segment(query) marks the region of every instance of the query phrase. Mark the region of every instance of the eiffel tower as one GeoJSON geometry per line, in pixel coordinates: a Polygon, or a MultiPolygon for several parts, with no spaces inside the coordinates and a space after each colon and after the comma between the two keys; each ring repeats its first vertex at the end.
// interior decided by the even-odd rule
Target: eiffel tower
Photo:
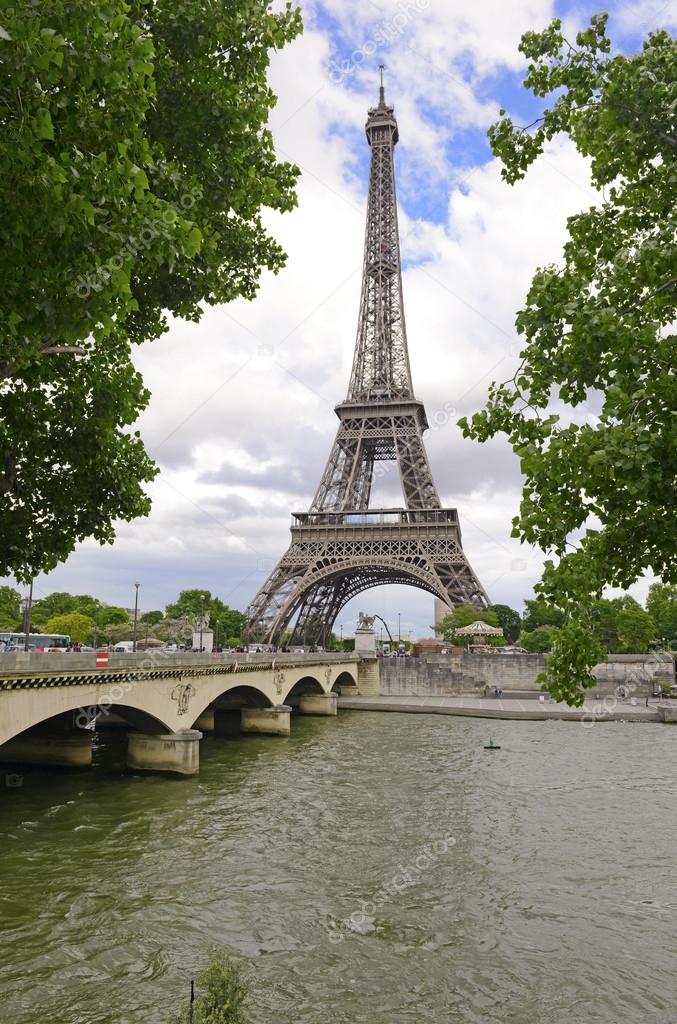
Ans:
{"type": "Polygon", "coordinates": [[[403,304],[393,151],[399,136],[393,107],[386,105],[382,71],[378,106],[369,109],[366,130],[371,156],[361,296],[356,344],[347,398],[334,408],[340,423],[329,459],[308,513],[295,513],[290,546],[248,608],[248,640],[277,645],[293,621],[290,644],[325,645],[340,609],[361,591],[383,584],[407,584],[426,590],[451,608],[464,602],[486,607],[490,601],[463,552],[457,510],[441,507],[422,438],[428,424],[423,403],[414,397],[408,353],[403,304]],[[404,508],[372,509],[369,504],[376,462],[397,463],[404,497],[404,508]]]}

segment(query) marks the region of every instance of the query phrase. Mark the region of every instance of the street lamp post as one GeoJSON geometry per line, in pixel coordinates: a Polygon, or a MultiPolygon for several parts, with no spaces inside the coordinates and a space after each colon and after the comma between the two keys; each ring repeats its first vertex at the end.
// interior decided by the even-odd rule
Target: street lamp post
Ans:
{"type": "Polygon", "coordinates": [[[204,615],[204,607],[205,599],[204,594],[201,597],[201,609],[200,622],[199,645],[199,650],[202,654],[203,646],[203,637],[204,615]]]}
{"type": "Polygon", "coordinates": [[[402,613],[398,612],[398,645],[401,644],[401,614],[402,613]]]}
{"type": "Polygon", "coordinates": [[[215,646],[218,652],[219,644],[219,632],[220,622],[218,619],[215,624],[215,646]]]}
{"type": "Polygon", "coordinates": [[[138,613],[138,598],[140,583],[137,582],[134,584],[135,588],[135,604],[134,609],[133,632],[133,652],[136,653],[137,649],[137,635],[138,613]]]}
{"type": "Polygon", "coordinates": [[[29,647],[29,641],[31,624],[33,592],[33,580],[31,579],[28,597],[24,601],[24,651],[28,653],[29,647]]]}

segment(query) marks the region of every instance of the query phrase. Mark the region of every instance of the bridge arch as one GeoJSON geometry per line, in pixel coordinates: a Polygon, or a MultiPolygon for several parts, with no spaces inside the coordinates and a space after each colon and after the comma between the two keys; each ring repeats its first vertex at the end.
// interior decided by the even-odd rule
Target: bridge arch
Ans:
{"type": "Polygon", "coordinates": [[[293,590],[281,607],[269,629],[267,641],[275,644],[288,628],[295,615],[300,613],[294,632],[294,642],[326,643],[334,623],[342,608],[354,597],[366,590],[388,584],[411,586],[426,592],[449,604],[448,590],[431,565],[422,555],[405,559],[384,555],[346,560],[337,558],[319,563],[304,578],[302,586],[293,590]],[[309,607],[320,609],[321,630],[316,635],[309,620],[313,615],[307,611],[309,607]],[[305,628],[301,621],[306,614],[305,628]]]}
{"type": "Polygon", "coordinates": [[[305,675],[290,686],[284,695],[282,702],[293,706],[297,704],[299,699],[306,694],[316,693],[321,694],[327,692],[326,689],[319,680],[319,679],[312,675],[305,675]]]}
{"type": "MultiPolygon", "coordinates": [[[[86,730],[95,728],[95,723],[110,713],[115,713],[125,719],[133,729],[156,734],[171,732],[173,728],[170,719],[155,707],[144,707],[143,702],[128,704],[109,699],[105,695],[95,703],[83,702],[83,694],[78,692],[78,688],[59,691],[59,700],[35,701],[21,714],[5,724],[0,741],[0,745],[26,733],[39,730],[44,731],[64,729],[86,730]]],[[[50,696],[58,692],[52,689],[50,696]]]]}
{"type": "Polygon", "coordinates": [[[353,674],[347,670],[343,670],[337,677],[332,686],[332,691],[340,693],[342,686],[357,686],[357,680],[353,674]]]}

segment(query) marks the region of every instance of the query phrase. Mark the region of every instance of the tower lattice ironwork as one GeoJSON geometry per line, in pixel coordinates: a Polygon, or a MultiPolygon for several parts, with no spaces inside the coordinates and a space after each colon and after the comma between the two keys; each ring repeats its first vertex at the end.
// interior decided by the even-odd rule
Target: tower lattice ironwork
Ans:
{"type": "Polygon", "coordinates": [[[340,423],[329,459],[308,513],[295,513],[290,546],[248,608],[248,639],[266,643],[279,643],[292,622],[291,644],[324,644],[342,607],[359,592],[380,584],[408,584],[430,592],[451,608],[462,602],[486,607],[489,599],[463,552],[457,510],[441,507],[422,437],[428,425],[423,404],[415,398],[411,379],[403,304],[393,149],[399,138],[393,107],[387,106],[382,81],[378,106],[369,109],[366,130],[371,157],[362,285],[356,344],[347,398],[335,407],[340,423]],[[390,460],[398,465],[405,507],[396,509],[374,509],[369,506],[375,463],[390,460]]]}

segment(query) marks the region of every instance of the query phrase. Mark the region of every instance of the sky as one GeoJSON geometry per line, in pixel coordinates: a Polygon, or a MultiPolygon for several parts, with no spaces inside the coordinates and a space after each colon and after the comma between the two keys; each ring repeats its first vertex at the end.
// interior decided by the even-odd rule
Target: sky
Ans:
{"type": "MultiPolygon", "coordinates": [[[[270,82],[279,99],[270,119],[279,157],[300,165],[299,206],[287,215],[267,214],[266,224],[288,253],[287,267],[277,276],[265,274],[256,300],[208,308],[199,324],[176,322],[160,341],[138,348],[134,359],[153,395],[137,426],[162,472],[150,488],[154,506],[149,518],[119,525],[113,547],[86,540],[61,567],[35,581],[35,598],[57,590],[94,594],[106,602],[130,607],[138,580],[142,610],[164,608],[183,588],[202,587],[243,611],[289,544],[290,513],[308,509],[338,427],[333,405],[345,398],[357,323],[369,151],[363,131],[367,109],[378,100],[378,63],[385,63],[386,101],[394,105],[400,133],[396,162],[405,310],[415,393],[425,403],[431,427],[425,441],[443,506],[458,507],[466,555],[493,601],[522,609],[539,577],[544,555],[509,537],[521,495],[520,467],[507,442],[498,439],[483,445],[463,439],[456,420],[483,407],[490,382],[512,377],[520,344],[513,324],[536,268],[560,259],[568,216],[596,202],[586,163],[565,139],[555,139],[521,184],[506,185],[485,134],[503,106],[519,124],[530,122],[542,107],[521,85],[526,64],[517,49],[522,32],[543,28],[557,15],[571,37],[601,8],[610,13],[609,31],[618,51],[634,52],[651,28],[677,28],[677,1],[643,0],[598,5],[544,0],[309,0],[302,4],[305,34],[271,59],[270,82]]],[[[382,615],[404,638],[431,634],[432,597],[409,587],[381,587],[364,592],[342,610],[335,628],[351,635],[360,610],[382,615]]],[[[371,504],[393,502],[397,472],[386,476],[371,504]]],[[[646,583],[632,591],[641,598],[646,583]]]]}

